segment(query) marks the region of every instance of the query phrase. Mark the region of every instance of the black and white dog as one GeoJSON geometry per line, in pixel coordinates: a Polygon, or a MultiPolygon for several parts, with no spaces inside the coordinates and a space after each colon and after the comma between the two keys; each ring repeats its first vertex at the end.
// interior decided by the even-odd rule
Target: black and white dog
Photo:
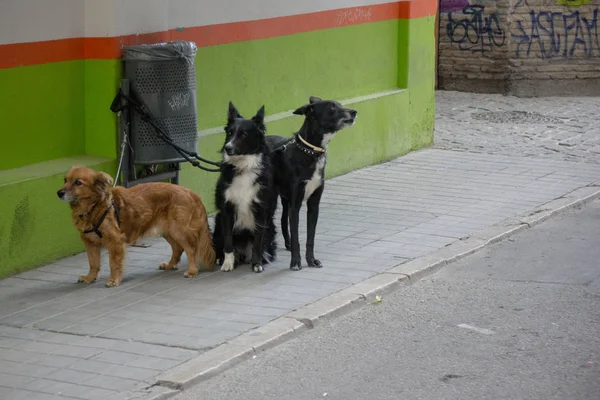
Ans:
{"type": "Polygon", "coordinates": [[[215,220],[215,228],[212,236],[218,262],[222,263],[221,271],[231,271],[238,265],[250,262],[254,272],[263,272],[263,264],[271,262],[275,259],[277,246],[275,240],[276,232],[273,220],[277,204],[277,193],[274,186],[272,162],[265,140],[264,105],[252,119],[244,119],[230,101],[226,128],[226,139],[222,150],[223,162],[216,189],[216,206],[218,210],[215,220]]]}
{"type": "Polygon", "coordinates": [[[272,152],[273,164],[275,172],[275,181],[282,204],[281,226],[286,248],[292,252],[290,268],[295,271],[302,270],[298,230],[299,220],[299,212],[303,202],[307,202],[307,225],[306,260],[309,267],[322,268],[322,263],[314,257],[314,241],[319,211],[319,204],[324,188],[324,173],[326,161],[326,152],[327,146],[336,133],[346,127],[353,125],[357,116],[357,111],[345,108],[336,101],[325,100],[315,97],[310,97],[309,103],[295,110],[293,114],[305,116],[305,120],[300,130],[290,139],[277,136],[267,136],[267,143],[272,152]],[[288,233],[288,217],[291,231],[288,233]]]}

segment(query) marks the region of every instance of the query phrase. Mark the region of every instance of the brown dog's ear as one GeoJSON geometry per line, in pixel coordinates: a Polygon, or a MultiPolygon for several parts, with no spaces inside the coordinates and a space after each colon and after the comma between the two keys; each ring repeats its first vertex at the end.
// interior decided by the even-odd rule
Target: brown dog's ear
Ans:
{"type": "Polygon", "coordinates": [[[112,177],[106,173],[101,171],[97,171],[95,177],[94,181],[94,185],[96,188],[98,193],[102,195],[107,194],[114,181],[112,177]]]}

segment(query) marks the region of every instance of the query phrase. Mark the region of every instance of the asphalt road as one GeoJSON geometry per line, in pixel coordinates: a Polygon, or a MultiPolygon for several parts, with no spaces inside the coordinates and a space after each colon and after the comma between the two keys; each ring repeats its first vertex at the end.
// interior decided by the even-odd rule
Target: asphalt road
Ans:
{"type": "Polygon", "coordinates": [[[449,267],[421,282],[384,297],[381,303],[364,307],[352,313],[322,325],[278,347],[272,349],[182,393],[177,399],[276,400],[334,399],[347,400],[410,400],[414,399],[473,400],[527,399],[554,400],[599,400],[600,394],[600,203],[596,202],[583,209],[551,220],[449,267]]]}

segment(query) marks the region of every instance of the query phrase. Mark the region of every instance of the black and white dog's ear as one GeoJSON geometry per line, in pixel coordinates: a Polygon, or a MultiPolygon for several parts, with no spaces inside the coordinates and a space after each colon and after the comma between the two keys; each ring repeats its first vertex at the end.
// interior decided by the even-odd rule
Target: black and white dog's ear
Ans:
{"type": "Polygon", "coordinates": [[[313,108],[314,103],[321,102],[322,100],[321,98],[314,96],[310,96],[309,100],[309,104],[307,104],[297,109],[293,112],[293,114],[298,115],[308,115],[312,110],[313,112],[314,106],[313,108]]]}
{"type": "Polygon", "coordinates": [[[307,104],[305,105],[300,107],[293,112],[293,114],[298,115],[308,115],[313,109],[313,105],[311,104],[307,104]]]}
{"type": "Polygon", "coordinates": [[[233,121],[233,120],[238,118],[242,118],[241,114],[238,111],[231,101],[229,102],[228,115],[228,123],[233,121]]]}
{"type": "Polygon", "coordinates": [[[257,111],[256,115],[251,119],[255,122],[255,124],[263,131],[267,130],[264,124],[265,110],[265,106],[264,105],[257,111]]]}

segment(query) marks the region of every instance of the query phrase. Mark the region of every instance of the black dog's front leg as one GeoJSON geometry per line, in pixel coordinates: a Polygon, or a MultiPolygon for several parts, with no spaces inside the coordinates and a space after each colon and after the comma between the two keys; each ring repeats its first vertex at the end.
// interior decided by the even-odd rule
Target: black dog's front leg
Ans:
{"type": "Polygon", "coordinates": [[[251,265],[252,263],[252,270],[257,273],[263,272],[262,260],[263,256],[263,243],[267,221],[265,217],[262,215],[258,222],[258,226],[254,235],[253,247],[251,265]]]}
{"type": "Polygon", "coordinates": [[[289,229],[288,225],[289,219],[289,200],[285,199],[281,196],[282,210],[281,222],[282,234],[284,239],[285,247],[287,250],[291,251],[291,247],[289,229]]]}
{"type": "Polygon", "coordinates": [[[214,229],[212,235],[213,247],[215,251],[216,255],[216,262],[218,265],[222,265],[224,254],[224,240],[222,218],[222,213],[218,212],[215,218],[215,224],[214,229]]]}
{"type": "Polygon", "coordinates": [[[232,207],[226,205],[223,210],[221,218],[224,243],[224,256],[223,263],[221,267],[221,271],[233,271],[235,264],[235,258],[233,250],[233,211],[232,207]]]}
{"type": "Polygon", "coordinates": [[[297,193],[291,198],[290,205],[289,214],[291,237],[291,259],[290,268],[294,271],[298,271],[302,269],[300,252],[299,237],[299,216],[304,190],[298,190],[302,193],[297,193]]]}
{"type": "Polygon", "coordinates": [[[307,230],[306,253],[306,260],[309,267],[319,268],[323,267],[322,263],[314,257],[314,242],[319,212],[319,207],[321,196],[323,192],[323,184],[321,187],[315,191],[307,201],[307,230]]]}

